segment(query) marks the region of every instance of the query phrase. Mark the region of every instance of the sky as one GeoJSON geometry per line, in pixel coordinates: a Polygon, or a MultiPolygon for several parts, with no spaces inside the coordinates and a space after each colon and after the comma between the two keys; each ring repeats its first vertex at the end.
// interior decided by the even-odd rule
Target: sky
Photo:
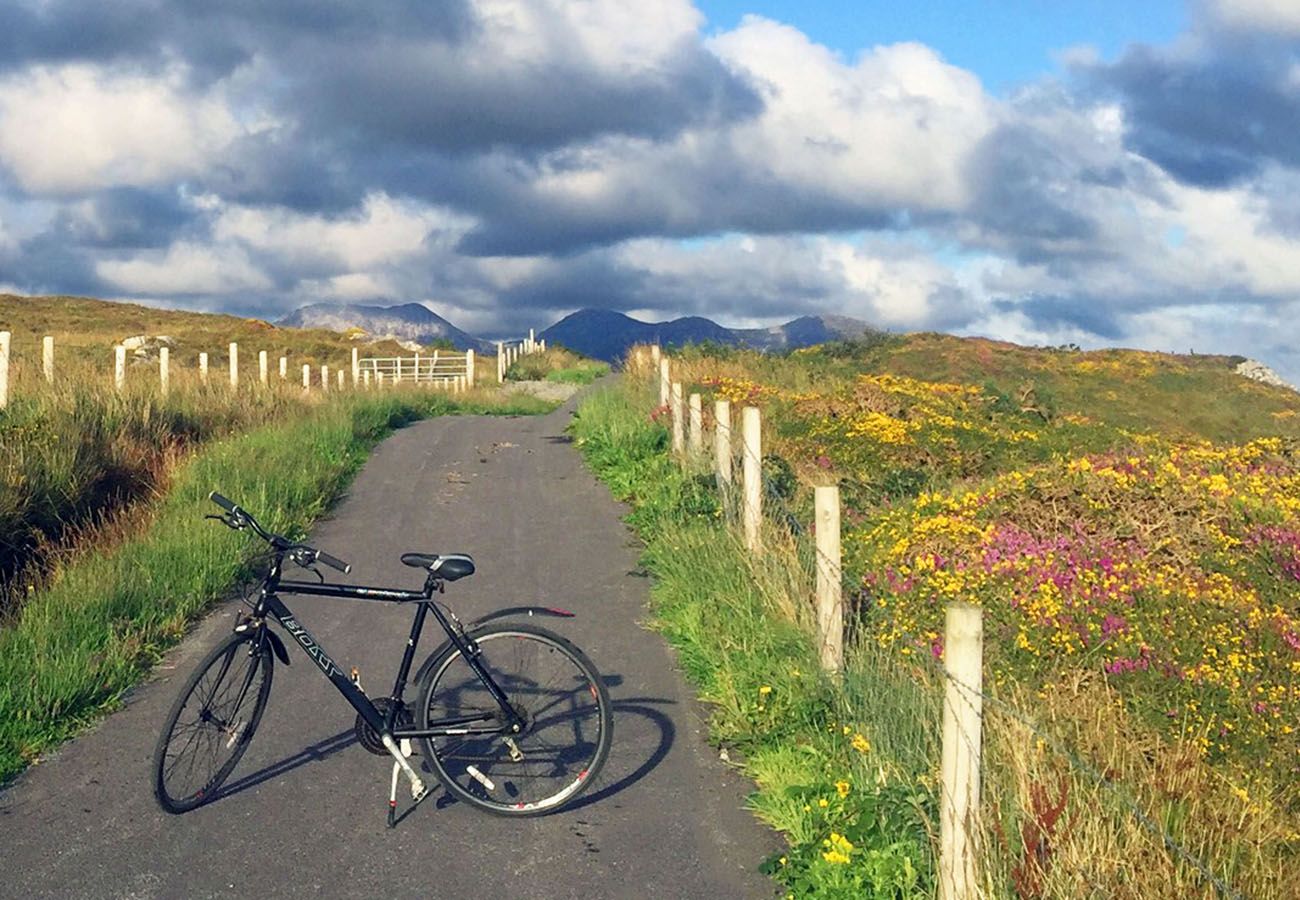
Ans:
{"type": "Polygon", "coordinates": [[[488,336],[516,335],[583,307],[611,308],[649,319],[701,314],[732,326],[766,325],[817,312],[852,315],[889,330],[938,330],[1046,345],[1118,346],[1252,355],[1300,383],[1300,6],[1295,0],[1000,0],[928,3],[639,0],[224,0],[10,0],[0,7],[0,291],[86,295],[275,318],[306,302],[425,302],[462,328],[488,336]]]}

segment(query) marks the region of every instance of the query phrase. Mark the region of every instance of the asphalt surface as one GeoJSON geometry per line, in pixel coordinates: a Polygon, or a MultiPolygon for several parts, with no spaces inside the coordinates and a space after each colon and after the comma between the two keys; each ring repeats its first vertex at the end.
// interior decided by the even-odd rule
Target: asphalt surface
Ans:
{"type": "MultiPolygon", "coordinates": [[[[593,788],[568,810],[535,820],[493,818],[437,792],[391,831],[384,824],[391,765],[353,742],[353,711],[303,654],[290,647],[292,666],[277,665],[269,706],[249,749],[216,801],[184,816],[160,812],[151,793],[150,757],[165,714],[189,672],[230,627],[238,605],[227,603],[206,618],[120,710],[31,769],[0,795],[0,896],[141,898],[258,897],[771,897],[774,887],[756,869],[780,841],[742,807],[749,785],[720,762],[704,740],[706,712],[695,702],[662,638],[642,628],[649,584],[637,571],[637,544],[619,518],[625,512],[591,476],[564,434],[574,401],[553,414],[536,418],[446,417],[405,428],[379,446],[334,514],[314,530],[312,543],[354,564],[348,583],[419,588],[422,573],[398,563],[401,551],[470,552],[478,574],[449,586],[445,598],[465,621],[499,608],[524,604],[558,605],[577,612],[577,619],[540,621],[581,646],[605,676],[614,702],[614,741],[610,759],[593,788]]],[[[407,634],[413,609],[388,604],[285,597],[290,606],[341,666],[358,665],[370,694],[387,693],[407,634]]],[[[422,650],[432,651],[440,636],[427,629],[422,650]]]]}

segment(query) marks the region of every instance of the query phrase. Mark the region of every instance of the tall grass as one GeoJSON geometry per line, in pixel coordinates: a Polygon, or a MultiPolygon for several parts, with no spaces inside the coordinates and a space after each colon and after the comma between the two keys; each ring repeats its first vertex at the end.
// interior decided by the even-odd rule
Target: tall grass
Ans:
{"type": "Polygon", "coordinates": [[[48,585],[27,595],[20,614],[0,630],[0,782],[16,773],[45,749],[70,735],[133,684],[184,632],[187,624],[249,570],[247,537],[207,525],[202,516],[209,511],[208,492],[217,488],[254,508],[270,529],[298,535],[331,503],[363,461],[370,447],[394,428],[422,417],[458,412],[534,413],[551,407],[532,398],[493,399],[489,394],[460,401],[424,391],[396,391],[383,394],[357,394],[303,410],[303,414],[208,444],[174,471],[165,494],[155,501],[133,507],[110,552],[90,551],[57,570],[48,585]]]}
{"type": "Polygon", "coordinates": [[[667,432],[643,412],[653,405],[651,394],[634,383],[593,393],[580,406],[573,434],[592,467],[618,498],[633,504],[628,520],[647,543],[643,563],[654,578],[651,621],[677,649],[679,662],[711,707],[710,733],[759,785],[749,802],[756,815],[786,835],[790,850],[766,862],[766,869],[798,897],[926,897],[932,893],[934,867],[929,835],[936,829],[931,773],[938,719],[936,694],[899,666],[869,666],[858,656],[843,684],[822,675],[811,636],[807,598],[812,559],[779,528],[768,527],[764,555],[752,559],[737,537],[709,474],[683,470],[666,455],[667,432]],[[839,863],[836,852],[852,860],[852,866],[839,863]]]}
{"type": "MultiPolygon", "coordinates": [[[[814,562],[808,540],[767,522],[762,555],[751,559],[734,534],[709,474],[682,467],[666,454],[667,432],[647,414],[655,399],[634,376],[624,386],[591,394],[580,407],[574,433],[591,466],[618,497],[633,504],[629,520],[648,544],[643,562],[656,580],[652,592],[653,623],[678,647],[680,663],[712,706],[711,737],[737,754],[759,787],[749,802],[756,813],[786,835],[790,850],[767,868],[798,897],[897,897],[930,895],[934,891],[942,673],[927,652],[903,656],[861,632],[850,642],[841,679],[818,675],[809,615],[814,562]]],[[[987,895],[997,897],[1212,897],[1224,886],[1252,897],[1294,896],[1289,875],[1300,843],[1292,815],[1217,771],[1192,742],[1164,738],[1130,713],[1101,677],[1074,676],[1029,689],[1014,683],[990,685],[984,720],[985,756],[980,869],[987,895]]]]}

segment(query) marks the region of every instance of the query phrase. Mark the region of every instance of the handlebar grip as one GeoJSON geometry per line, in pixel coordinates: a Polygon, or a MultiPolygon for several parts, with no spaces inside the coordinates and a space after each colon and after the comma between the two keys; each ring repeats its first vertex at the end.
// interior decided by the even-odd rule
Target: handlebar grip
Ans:
{"type": "Polygon", "coordinates": [[[213,490],[209,495],[210,500],[228,512],[233,512],[236,508],[236,504],[213,490]]]}
{"type": "Polygon", "coordinates": [[[345,574],[350,572],[350,565],[326,553],[320,551],[316,551],[317,560],[345,574]]]}

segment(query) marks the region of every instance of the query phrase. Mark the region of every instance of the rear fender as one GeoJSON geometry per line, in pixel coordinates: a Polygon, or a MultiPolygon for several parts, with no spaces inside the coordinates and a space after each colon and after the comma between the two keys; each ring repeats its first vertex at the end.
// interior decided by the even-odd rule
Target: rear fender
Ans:
{"type": "MultiPolygon", "coordinates": [[[[496,610],[469,623],[465,628],[466,632],[472,632],[484,625],[502,618],[518,616],[529,617],[538,616],[564,618],[574,618],[575,614],[567,610],[554,607],[526,606],[518,606],[496,610]]],[[[425,660],[411,681],[417,685],[421,683],[433,665],[450,647],[450,642],[445,640],[425,660]]]]}

